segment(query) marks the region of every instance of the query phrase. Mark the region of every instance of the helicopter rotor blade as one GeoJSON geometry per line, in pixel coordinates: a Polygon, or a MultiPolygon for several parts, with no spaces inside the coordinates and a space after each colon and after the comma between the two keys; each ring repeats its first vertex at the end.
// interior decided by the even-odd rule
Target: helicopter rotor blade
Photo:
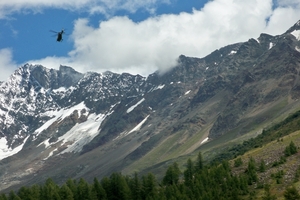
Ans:
{"type": "Polygon", "coordinates": [[[50,32],[59,33],[57,31],[49,30],[50,32]]]}

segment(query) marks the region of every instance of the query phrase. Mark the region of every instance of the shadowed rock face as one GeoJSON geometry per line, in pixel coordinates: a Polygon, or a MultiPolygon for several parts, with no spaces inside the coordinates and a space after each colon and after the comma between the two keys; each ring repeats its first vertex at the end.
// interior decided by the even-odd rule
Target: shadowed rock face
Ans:
{"type": "Polygon", "coordinates": [[[136,168],[141,170],[195,151],[207,137],[211,141],[217,139],[227,141],[256,130],[263,129],[281,116],[285,116],[300,106],[298,102],[300,94],[299,72],[300,66],[300,39],[299,22],[284,34],[277,36],[263,34],[257,39],[250,39],[246,42],[229,45],[215,51],[203,58],[193,58],[180,55],[177,66],[164,74],[154,73],[146,77],[124,73],[116,74],[111,72],[99,73],[92,72],[81,74],[70,67],[60,66],[59,70],[45,68],[44,66],[27,64],[21,67],[12,74],[9,80],[0,84],[0,139],[7,141],[2,153],[11,152],[15,149],[21,150],[0,161],[0,179],[6,182],[0,190],[7,189],[16,184],[32,184],[44,181],[49,175],[59,183],[70,177],[75,178],[84,177],[92,180],[94,176],[102,177],[114,171],[122,171],[129,173],[136,168]]]}

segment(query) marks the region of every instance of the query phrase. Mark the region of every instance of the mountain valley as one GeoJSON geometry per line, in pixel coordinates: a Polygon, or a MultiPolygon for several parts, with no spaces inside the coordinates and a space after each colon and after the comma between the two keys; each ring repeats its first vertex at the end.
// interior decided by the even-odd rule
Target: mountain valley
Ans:
{"type": "Polygon", "coordinates": [[[189,156],[196,156],[200,150],[206,160],[210,160],[232,146],[261,134],[264,130],[281,121],[296,111],[300,110],[300,83],[299,79],[300,61],[300,20],[282,35],[274,36],[262,34],[258,38],[220,48],[203,58],[195,58],[182,55],[178,57],[178,64],[171,70],[164,73],[156,72],[146,77],[124,73],[118,74],[110,72],[98,73],[94,72],[80,73],[67,66],[60,66],[59,70],[49,69],[43,66],[27,64],[16,70],[7,81],[2,82],[0,86],[0,177],[0,191],[43,182],[50,176],[58,183],[63,183],[69,178],[77,179],[83,177],[90,181],[95,177],[101,178],[117,171],[127,174],[155,172],[157,174],[164,173],[170,163],[177,161],[183,165],[189,156]]]}

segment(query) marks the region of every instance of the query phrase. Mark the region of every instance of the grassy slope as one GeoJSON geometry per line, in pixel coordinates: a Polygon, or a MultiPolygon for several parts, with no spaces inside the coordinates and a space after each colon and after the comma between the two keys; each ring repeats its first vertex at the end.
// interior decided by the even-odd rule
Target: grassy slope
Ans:
{"type": "MultiPolygon", "coordinates": [[[[189,158],[196,159],[199,151],[201,151],[205,160],[210,161],[211,159],[235,145],[240,144],[244,141],[254,137],[261,133],[262,130],[273,125],[273,124],[283,121],[291,112],[291,110],[296,110],[300,109],[298,101],[289,105],[287,98],[283,98],[260,109],[260,112],[248,116],[246,117],[252,118],[246,122],[249,123],[246,125],[249,129],[248,133],[243,135],[239,135],[240,127],[238,127],[232,131],[203,145],[199,145],[207,136],[212,123],[208,124],[196,134],[187,136],[191,127],[190,125],[184,129],[174,134],[168,136],[142,158],[125,169],[122,173],[130,174],[135,171],[140,172],[152,172],[159,176],[164,173],[167,167],[176,160],[179,165],[183,169],[187,159],[189,158]]],[[[244,124],[241,125],[245,127],[244,124]]]]}
{"type": "MultiPolygon", "coordinates": [[[[274,195],[279,199],[284,199],[283,194],[286,187],[293,185],[300,191],[300,181],[295,182],[294,180],[297,169],[300,167],[300,152],[291,156],[287,157],[285,163],[274,166],[273,165],[276,161],[280,161],[280,157],[283,156],[284,158],[284,149],[293,141],[297,147],[300,147],[300,131],[296,131],[275,141],[273,141],[259,148],[251,150],[243,155],[238,157],[243,160],[243,165],[239,167],[233,167],[234,159],[231,162],[233,169],[233,173],[238,173],[236,174],[244,173],[247,167],[248,161],[251,156],[257,162],[257,168],[263,159],[266,164],[266,172],[257,172],[258,174],[259,181],[258,185],[267,184],[269,184],[272,195],[274,195]],[[279,179],[279,183],[277,183],[277,178],[271,177],[282,170],[284,171],[283,177],[279,179]]],[[[254,186],[258,200],[263,196],[265,192],[263,188],[257,189],[257,185],[254,186]]]]}

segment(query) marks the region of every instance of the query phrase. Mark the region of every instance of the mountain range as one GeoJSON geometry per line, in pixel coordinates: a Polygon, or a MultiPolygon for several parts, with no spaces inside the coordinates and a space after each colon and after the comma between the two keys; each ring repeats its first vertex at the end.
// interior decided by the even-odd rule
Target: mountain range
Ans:
{"type": "Polygon", "coordinates": [[[282,35],[273,36],[262,33],[258,38],[220,48],[203,58],[196,58],[180,55],[177,64],[169,71],[164,73],[156,72],[146,77],[126,73],[118,74],[110,72],[98,73],[94,72],[80,73],[68,66],[60,66],[59,70],[49,69],[40,65],[25,64],[16,70],[9,78],[0,84],[0,164],[0,190],[5,190],[27,184],[41,183],[51,176],[56,182],[64,182],[69,178],[85,178],[90,181],[95,177],[104,177],[115,171],[119,171],[125,174],[139,173],[162,170],[170,162],[202,151],[205,159],[209,159],[231,145],[256,136],[269,126],[282,120],[300,108],[300,83],[299,79],[300,61],[300,20],[282,35]]]}

